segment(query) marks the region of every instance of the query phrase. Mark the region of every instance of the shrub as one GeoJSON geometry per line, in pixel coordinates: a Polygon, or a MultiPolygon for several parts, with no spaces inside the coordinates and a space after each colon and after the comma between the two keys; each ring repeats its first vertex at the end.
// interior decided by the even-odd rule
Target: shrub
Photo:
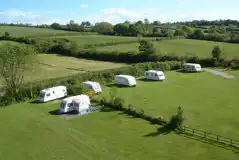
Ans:
{"type": "Polygon", "coordinates": [[[184,113],[182,108],[180,107],[178,107],[177,112],[177,114],[172,116],[170,120],[166,125],[166,127],[170,130],[180,130],[182,126],[185,119],[183,113],[184,113]]]}
{"type": "Polygon", "coordinates": [[[220,46],[215,46],[212,51],[212,57],[218,60],[220,60],[222,57],[222,52],[220,48],[220,46]]]}

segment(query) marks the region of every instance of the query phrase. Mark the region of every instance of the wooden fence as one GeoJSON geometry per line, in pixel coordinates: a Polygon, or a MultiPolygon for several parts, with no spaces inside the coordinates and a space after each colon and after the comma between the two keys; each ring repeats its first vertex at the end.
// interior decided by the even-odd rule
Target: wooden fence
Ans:
{"type": "Polygon", "coordinates": [[[207,139],[208,140],[213,141],[219,143],[220,143],[234,147],[239,148],[239,140],[237,140],[225,137],[211,133],[196,129],[195,129],[185,126],[184,125],[182,129],[184,133],[191,135],[196,136],[207,139]]]}

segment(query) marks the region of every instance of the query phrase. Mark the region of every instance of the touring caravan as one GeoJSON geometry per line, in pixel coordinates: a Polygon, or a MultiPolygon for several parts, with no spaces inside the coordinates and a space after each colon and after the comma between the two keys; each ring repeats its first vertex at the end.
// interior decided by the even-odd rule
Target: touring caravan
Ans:
{"type": "Polygon", "coordinates": [[[119,85],[130,86],[131,87],[132,86],[136,86],[136,81],[134,77],[133,76],[125,75],[116,75],[115,78],[115,84],[119,85]]]}
{"type": "Polygon", "coordinates": [[[101,87],[99,83],[90,81],[87,81],[82,83],[83,89],[85,91],[94,91],[96,93],[101,93],[102,91],[101,87]]]}
{"type": "Polygon", "coordinates": [[[69,97],[62,100],[60,107],[60,113],[65,113],[73,111],[75,111],[79,113],[84,112],[88,112],[90,109],[90,103],[91,105],[89,97],[86,95],[79,95],[77,96],[69,97]]]}
{"type": "Polygon", "coordinates": [[[148,80],[154,80],[161,81],[165,80],[165,76],[163,72],[162,71],[150,70],[148,72],[147,70],[144,74],[144,78],[148,80]]]}
{"type": "Polygon", "coordinates": [[[185,63],[183,66],[183,70],[187,72],[200,72],[202,69],[200,64],[189,63],[185,63]]]}
{"type": "Polygon", "coordinates": [[[46,102],[54,100],[65,97],[66,95],[67,97],[67,90],[66,86],[58,86],[54,87],[41,90],[40,93],[40,100],[38,101],[42,102],[46,102]]]}

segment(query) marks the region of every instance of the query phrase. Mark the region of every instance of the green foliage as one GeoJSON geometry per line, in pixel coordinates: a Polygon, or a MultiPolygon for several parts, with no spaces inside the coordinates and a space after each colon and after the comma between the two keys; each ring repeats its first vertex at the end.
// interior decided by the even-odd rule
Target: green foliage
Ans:
{"type": "Polygon", "coordinates": [[[9,32],[5,32],[4,35],[4,37],[10,37],[10,33],[9,32]]]}
{"type": "Polygon", "coordinates": [[[156,52],[153,46],[153,44],[145,40],[141,40],[140,43],[139,47],[138,48],[141,53],[150,54],[154,54],[156,52]]]}
{"type": "Polygon", "coordinates": [[[9,44],[0,48],[0,77],[4,82],[7,90],[13,97],[17,99],[18,97],[18,93],[20,90],[21,86],[24,82],[25,78],[25,72],[29,70],[32,70],[36,64],[35,57],[36,59],[36,53],[34,49],[25,45],[15,45],[9,44]]]}
{"type": "Polygon", "coordinates": [[[178,107],[177,112],[177,114],[172,116],[168,123],[165,125],[169,130],[180,130],[182,128],[184,120],[185,120],[183,108],[182,110],[182,107],[178,107]]]}
{"type": "Polygon", "coordinates": [[[220,60],[222,57],[222,52],[220,48],[220,46],[215,46],[212,51],[212,57],[216,59],[216,60],[220,60]]]}
{"type": "Polygon", "coordinates": [[[113,33],[113,25],[107,22],[99,22],[101,23],[96,23],[95,26],[96,31],[100,34],[112,35],[113,33]]]}

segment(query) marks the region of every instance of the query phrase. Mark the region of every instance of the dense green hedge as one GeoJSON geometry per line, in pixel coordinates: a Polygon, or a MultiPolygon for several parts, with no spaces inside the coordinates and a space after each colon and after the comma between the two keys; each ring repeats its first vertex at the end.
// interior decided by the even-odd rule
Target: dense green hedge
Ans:
{"type": "Polygon", "coordinates": [[[5,94],[5,96],[1,97],[0,98],[0,106],[5,106],[11,104],[15,102],[20,102],[35,98],[39,96],[39,91],[44,88],[50,87],[58,85],[66,85],[68,89],[69,94],[77,94],[81,92],[80,86],[82,81],[90,80],[99,82],[102,84],[112,82],[112,79],[113,81],[115,75],[120,74],[127,74],[138,77],[143,75],[145,70],[148,70],[154,68],[160,68],[163,70],[173,70],[181,68],[182,64],[182,62],[178,61],[169,61],[167,62],[157,62],[139,63],[131,66],[114,69],[107,70],[103,71],[91,72],[67,77],[63,78],[57,78],[43,81],[33,82],[35,83],[24,85],[16,98],[17,99],[13,99],[11,95],[5,94]]]}
{"type": "Polygon", "coordinates": [[[13,41],[21,43],[30,44],[36,44],[36,41],[32,39],[25,37],[16,37],[6,36],[2,36],[1,35],[0,40],[13,41]]]}

